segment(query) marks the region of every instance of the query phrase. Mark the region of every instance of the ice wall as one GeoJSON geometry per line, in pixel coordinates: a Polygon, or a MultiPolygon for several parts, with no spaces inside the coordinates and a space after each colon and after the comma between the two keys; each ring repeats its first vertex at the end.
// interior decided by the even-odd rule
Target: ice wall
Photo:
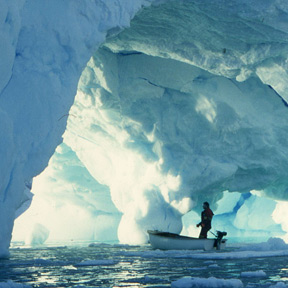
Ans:
{"type": "Polygon", "coordinates": [[[129,25],[130,20],[142,6],[149,5],[150,1],[108,1],[61,1],[19,1],[1,0],[0,23],[1,48],[0,65],[0,111],[1,131],[0,144],[1,150],[0,213],[0,255],[5,256],[8,250],[15,213],[27,199],[24,193],[25,185],[45,168],[57,145],[61,143],[61,136],[65,130],[68,112],[73,102],[79,78],[84,67],[91,56],[105,39],[108,34],[114,33],[129,25]]]}
{"type": "MultiPolygon", "coordinates": [[[[88,68],[87,81],[78,94],[80,101],[69,114],[81,122],[72,121],[65,139],[90,174],[99,183],[110,187],[112,204],[123,214],[118,234],[121,240],[129,242],[127,231],[133,232],[134,242],[144,241],[144,230],[153,219],[158,221],[155,226],[176,232],[181,230],[181,216],[208,196],[211,203],[222,198],[222,191],[248,192],[253,189],[259,190],[261,195],[283,200],[287,197],[287,79],[287,6],[285,1],[245,1],[235,0],[226,5],[221,1],[155,1],[163,4],[145,9],[135,17],[129,29],[114,37],[124,27],[129,25],[130,20],[141,7],[154,1],[63,1],[28,1],[17,2],[1,0],[1,36],[5,37],[5,55],[1,57],[0,106],[2,127],[1,150],[5,164],[1,165],[0,255],[7,253],[15,211],[32,198],[23,192],[33,178],[43,170],[61,139],[82,69],[101,43],[107,42],[88,68]],[[86,120],[81,123],[82,114],[89,117],[89,131],[84,131],[86,120]],[[88,146],[81,132],[92,142],[88,146]],[[105,145],[98,147],[99,136],[105,145]]],[[[40,226],[45,238],[48,232],[40,226]]]]}
{"type": "MultiPolygon", "coordinates": [[[[258,79],[252,78],[240,82],[215,75],[191,65],[174,60],[134,53],[113,55],[105,46],[104,50],[99,50],[83,73],[79,86],[79,91],[72,110],[64,140],[77,154],[82,162],[96,179],[110,187],[112,201],[123,215],[118,234],[120,240],[126,243],[140,242],[146,241],[146,230],[150,228],[180,232],[182,228],[179,218],[193,208],[200,210],[202,201],[208,200],[216,210],[216,203],[222,196],[222,191],[236,191],[244,193],[256,189],[274,189],[274,181],[282,175],[282,183],[286,181],[287,161],[282,159],[286,152],[287,122],[287,108],[277,93],[258,79]],[[132,236],[139,235],[136,242],[132,236]]],[[[265,230],[279,232],[279,228],[273,221],[271,216],[275,208],[275,202],[260,200],[253,196],[242,203],[234,213],[232,226],[235,231],[257,232],[261,234],[265,230]],[[260,225],[263,218],[263,206],[267,215],[266,227],[260,225]]],[[[216,228],[220,229],[228,218],[224,214],[219,224],[215,221],[216,228]]],[[[220,204],[219,216],[224,204],[220,204]]],[[[277,193],[286,193],[281,191],[279,187],[277,193]]],[[[274,192],[274,198],[280,197],[274,192]]]]}
{"type": "MultiPolygon", "coordinates": [[[[219,217],[215,219],[216,228],[222,227],[235,235],[269,235],[282,232],[280,228],[273,220],[271,216],[276,206],[275,202],[253,196],[231,206],[231,214],[217,212],[217,202],[225,190],[245,193],[257,189],[256,195],[286,200],[287,174],[287,112],[286,97],[279,87],[266,85],[273,83],[264,79],[263,74],[277,77],[286,67],[287,36],[285,32],[285,6],[278,2],[267,5],[256,1],[251,8],[245,5],[240,9],[235,0],[235,7],[223,7],[221,3],[215,3],[204,7],[200,2],[178,1],[144,10],[133,19],[131,26],[116,37],[109,39],[90,62],[79,84],[79,92],[64,140],[80,155],[80,159],[96,178],[102,181],[111,188],[112,202],[124,214],[118,233],[120,240],[131,243],[136,232],[140,235],[137,241],[145,239],[145,229],[150,228],[179,232],[181,228],[180,217],[193,207],[199,211],[202,201],[209,200],[219,217]],[[267,13],[267,9],[280,17],[277,22],[267,13]],[[91,143],[87,146],[95,153],[85,153],[88,139],[91,143]],[[154,175],[145,178],[147,169],[154,175]],[[171,178],[174,185],[165,187],[171,178]],[[130,159],[127,155],[138,155],[142,156],[130,159]],[[91,127],[90,131],[83,132],[85,127],[91,127]],[[264,217],[266,225],[259,225],[264,217]],[[276,9],[284,10],[280,16],[276,9]],[[95,165],[101,158],[100,167],[95,165]],[[224,17],[224,11],[231,13],[224,17]],[[73,129],[73,137],[68,135],[73,129]],[[215,15],[213,11],[218,10],[219,14],[215,15]]],[[[280,81],[285,88],[285,77],[280,81]]]]}
{"type": "MultiPolygon", "coordinates": [[[[224,230],[234,237],[265,237],[283,235],[282,230],[272,218],[276,205],[275,201],[256,196],[264,192],[245,193],[254,189],[269,188],[272,179],[279,177],[278,159],[286,148],[269,139],[286,137],[287,108],[281,99],[271,88],[254,78],[239,83],[221,76],[217,76],[194,66],[174,60],[140,54],[114,54],[105,47],[98,50],[82,73],[75,102],[71,109],[67,129],[64,135],[64,142],[76,153],[79,160],[90,173],[92,184],[88,188],[83,181],[82,167],[76,167],[74,157],[64,152],[60,160],[55,155],[49,166],[54,176],[47,170],[36,182],[35,192],[45,194],[45,199],[52,198],[62,203],[65,198],[65,206],[73,204],[80,211],[90,210],[91,200],[95,203],[91,210],[103,215],[101,209],[111,207],[117,208],[118,214],[109,209],[109,217],[114,219],[116,223],[121,220],[118,230],[118,237],[121,242],[133,244],[147,241],[146,229],[156,229],[180,233],[182,228],[181,217],[191,209],[199,211],[202,201],[209,201],[216,215],[213,222],[214,229],[224,230]],[[275,122],[284,128],[275,131],[275,122]],[[93,189],[93,185],[99,186],[100,195],[93,189]],[[107,199],[101,202],[110,192],[112,203],[107,199]],[[236,193],[225,192],[223,200],[221,191],[240,191],[236,193]],[[92,193],[83,195],[84,188],[92,193]],[[70,166],[75,167],[71,172],[70,166]]],[[[90,216],[92,224],[87,231],[78,229],[71,238],[83,237],[90,240],[104,240],[92,231],[99,231],[97,218],[90,216]]],[[[193,212],[183,216],[184,226],[183,233],[196,236],[200,233],[195,228],[200,216],[193,212]]],[[[52,224],[42,221],[53,233],[49,239],[57,239],[57,231],[70,225],[52,224]]],[[[108,230],[114,235],[117,227],[106,221],[108,230]]],[[[69,215],[69,224],[74,214],[66,213],[61,204],[63,219],[69,215]]],[[[61,232],[62,236],[67,238],[66,232],[61,232]]]]}

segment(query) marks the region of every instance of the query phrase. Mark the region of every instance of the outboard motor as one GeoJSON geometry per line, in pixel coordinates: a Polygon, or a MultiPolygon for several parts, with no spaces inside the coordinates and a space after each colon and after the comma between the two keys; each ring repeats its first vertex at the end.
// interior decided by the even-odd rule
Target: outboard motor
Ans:
{"type": "Polygon", "coordinates": [[[227,232],[225,232],[217,231],[217,238],[215,239],[214,248],[215,246],[217,250],[221,250],[220,249],[221,242],[223,237],[227,235],[227,232]]]}

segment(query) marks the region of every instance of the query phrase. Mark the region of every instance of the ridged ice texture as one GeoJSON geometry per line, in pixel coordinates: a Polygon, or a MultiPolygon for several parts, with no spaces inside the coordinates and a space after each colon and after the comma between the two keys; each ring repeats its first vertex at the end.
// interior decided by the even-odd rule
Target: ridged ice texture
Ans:
{"type": "MultiPolygon", "coordinates": [[[[176,231],[181,228],[178,212],[184,213],[208,195],[212,201],[220,198],[223,190],[246,192],[252,189],[263,190],[262,194],[279,199],[286,199],[287,189],[287,80],[287,5],[285,1],[222,1],[154,1],[164,4],[141,11],[129,29],[113,38],[123,27],[127,27],[131,19],[143,4],[147,6],[153,1],[80,1],[61,2],[57,1],[27,1],[15,2],[1,0],[1,33],[7,46],[1,43],[4,53],[1,57],[0,85],[1,157],[0,254],[5,254],[8,248],[15,212],[24,203],[30,199],[24,192],[26,187],[30,188],[30,181],[46,167],[65,129],[68,111],[73,102],[80,74],[91,56],[108,37],[106,48],[116,55],[118,72],[117,81],[104,88],[116,99],[110,103],[109,93],[101,97],[101,104],[108,105],[107,118],[111,122],[110,110],[116,110],[131,128],[124,127],[130,138],[132,134],[131,148],[138,149],[140,156],[154,165],[156,180],[149,184],[163,182],[160,200],[162,209],[169,213],[167,226],[172,225],[176,231]],[[139,148],[140,138],[144,144],[139,148]],[[165,60],[160,58],[173,59],[179,61],[165,60]],[[147,90],[152,91],[147,98],[147,90]],[[159,58],[148,57],[139,53],[159,58]]],[[[134,211],[131,218],[121,203],[127,201],[126,196],[135,195],[130,191],[118,200],[117,188],[111,187],[112,197],[115,204],[127,216],[126,221],[136,232],[143,216],[151,211],[149,201],[144,211],[134,211]]],[[[102,77],[109,82],[109,74],[102,77]]],[[[148,193],[148,200],[154,198],[148,193]]]]}
{"type": "Polygon", "coordinates": [[[24,203],[30,199],[24,192],[26,186],[30,187],[31,179],[42,171],[47,166],[49,159],[53,154],[57,145],[61,143],[61,136],[65,130],[68,112],[73,102],[81,72],[91,56],[105,39],[109,31],[118,31],[129,25],[131,19],[141,7],[149,5],[151,1],[142,0],[120,1],[68,1],[62,2],[56,1],[19,1],[1,0],[0,23],[1,48],[0,65],[0,114],[1,130],[0,145],[1,149],[0,182],[0,255],[7,255],[16,210],[24,203]]]}

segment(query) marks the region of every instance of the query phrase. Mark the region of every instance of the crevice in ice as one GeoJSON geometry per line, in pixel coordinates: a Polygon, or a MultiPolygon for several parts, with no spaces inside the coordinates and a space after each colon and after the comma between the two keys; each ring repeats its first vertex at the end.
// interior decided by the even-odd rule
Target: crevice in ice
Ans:
{"type": "Polygon", "coordinates": [[[282,101],[285,106],[288,107],[288,103],[275,89],[270,85],[268,85],[269,88],[273,90],[278,97],[281,98],[282,101]]]}
{"type": "Polygon", "coordinates": [[[124,52],[126,51],[122,51],[118,53],[119,55],[124,56],[139,55],[141,55],[145,53],[134,51],[130,51],[124,52]]]}
{"type": "Polygon", "coordinates": [[[139,77],[139,79],[141,79],[145,81],[151,85],[157,87],[159,87],[165,89],[165,87],[163,87],[152,82],[148,79],[147,78],[139,77]]]}

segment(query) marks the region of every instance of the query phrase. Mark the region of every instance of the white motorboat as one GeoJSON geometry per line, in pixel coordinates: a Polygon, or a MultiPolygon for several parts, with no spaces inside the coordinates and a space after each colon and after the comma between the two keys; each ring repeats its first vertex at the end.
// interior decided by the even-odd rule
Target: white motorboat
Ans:
{"type": "Polygon", "coordinates": [[[218,250],[225,248],[227,239],[222,238],[227,235],[227,233],[218,231],[216,237],[213,239],[208,238],[206,239],[202,239],[185,236],[183,236],[176,234],[167,232],[163,232],[155,230],[148,230],[149,237],[150,243],[153,249],[170,250],[211,250],[214,248],[218,250]]]}

